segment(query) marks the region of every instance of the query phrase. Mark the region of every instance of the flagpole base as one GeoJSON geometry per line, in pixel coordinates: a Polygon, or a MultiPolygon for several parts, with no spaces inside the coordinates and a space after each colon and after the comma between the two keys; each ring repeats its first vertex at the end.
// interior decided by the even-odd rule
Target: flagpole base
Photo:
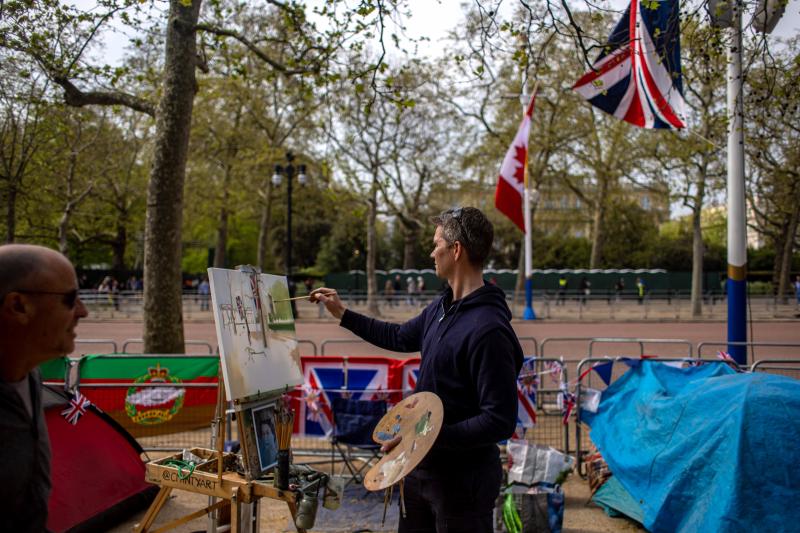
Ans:
{"type": "Polygon", "coordinates": [[[526,291],[526,304],[523,313],[523,320],[535,320],[536,318],[535,313],[532,306],[532,280],[530,277],[526,279],[525,289],[526,291]]]}

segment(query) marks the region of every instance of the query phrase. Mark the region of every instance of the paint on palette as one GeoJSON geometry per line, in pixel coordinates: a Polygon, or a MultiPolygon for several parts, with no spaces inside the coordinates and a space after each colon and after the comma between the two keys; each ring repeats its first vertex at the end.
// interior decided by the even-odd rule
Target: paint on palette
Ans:
{"type": "Polygon", "coordinates": [[[429,423],[432,413],[429,411],[421,417],[417,423],[415,427],[416,434],[422,436],[426,435],[433,429],[433,425],[429,423]]]}

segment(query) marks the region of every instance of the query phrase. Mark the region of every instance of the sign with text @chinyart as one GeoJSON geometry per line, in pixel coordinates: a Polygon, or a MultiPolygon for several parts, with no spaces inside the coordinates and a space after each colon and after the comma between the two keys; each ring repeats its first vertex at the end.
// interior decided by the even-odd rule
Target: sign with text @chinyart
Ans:
{"type": "Polygon", "coordinates": [[[287,283],[286,277],[246,271],[208,268],[212,302],[227,397],[232,400],[249,401],[270,394],[281,392],[303,382],[303,377],[287,283]]]}

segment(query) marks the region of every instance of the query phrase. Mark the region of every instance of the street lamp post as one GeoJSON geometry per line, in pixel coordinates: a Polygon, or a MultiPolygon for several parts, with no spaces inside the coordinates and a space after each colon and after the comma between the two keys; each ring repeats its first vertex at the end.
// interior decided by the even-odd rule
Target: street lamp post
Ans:
{"type": "Polygon", "coordinates": [[[274,168],[274,174],[272,178],[272,182],[276,187],[280,186],[282,179],[282,175],[285,174],[287,179],[287,222],[286,245],[286,261],[285,265],[287,280],[291,283],[289,279],[291,275],[292,263],[292,191],[293,181],[296,171],[299,185],[303,185],[307,182],[306,171],[306,167],[303,163],[296,168],[293,164],[294,156],[293,152],[286,152],[287,165],[283,166],[276,164],[274,168]]]}

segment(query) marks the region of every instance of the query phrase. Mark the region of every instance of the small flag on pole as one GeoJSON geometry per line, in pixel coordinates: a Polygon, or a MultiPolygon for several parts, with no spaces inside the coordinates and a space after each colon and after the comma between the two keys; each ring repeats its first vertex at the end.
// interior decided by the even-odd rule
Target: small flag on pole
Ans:
{"type": "Polygon", "coordinates": [[[531,98],[514,140],[506,154],[501,167],[495,194],[495,207],[504,214],[525,233],[525,227],[523,208],[523,192],[526,185],[526,179],[528,155],[528,141],[535,98],[535,91],[531,98]]]}
{"type": "Polygon", "coordinates": [[[77,425],[78,421],[82,415],[84,415],[91,404],[89,399],[79,392],[75,392],[74,396],[71,399],[68,407],[61,412],[61,414],[67,421],[73,425],[77,425]]]}

